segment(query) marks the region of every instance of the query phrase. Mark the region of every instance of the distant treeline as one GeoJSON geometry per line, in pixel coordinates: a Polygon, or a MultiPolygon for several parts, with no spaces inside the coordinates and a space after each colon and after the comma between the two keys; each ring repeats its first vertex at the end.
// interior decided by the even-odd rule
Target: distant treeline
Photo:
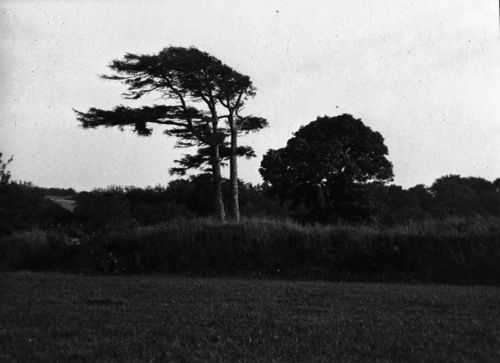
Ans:
{"type": "MultiPolygon", "coordinates": [[[[171,181],[168,185],[144,188],[130,187],[112,187],[77,193],[72,189],[42,188],[26,183],[9,183],[0,187],[0,235],[6,235],[14,231],[37,227],[42,229],[72,225],[82,226],[88,230],[103,230],[126,226],[154,225],[177,219],[211,216],[213,208],[211,177],[208,173],[189,178],[171,181]],[[68,197],[76,201],[76,207],[72,213],[50,200],[46,196],[68,197]]],[[[246,217],[260,217],[287,218],[310,223],[372,223],[389,225],[433,218],[452,216],[500,216],[500,178],[492,182],[481,178],[450,175],[439,178],[429,188],[421,184],[405,190],[402,186],[373,183],[364,185],[356,198],[351,198],[350,203],[343,206],[342,212],[329,215],[322,209],[280,201],[269,194],[266,186],[240,182],[240,199],[242,215],[246,217]]],[[[225,179],[223,191],[226,199],[230,197],[230,183],[225,179]]]]}

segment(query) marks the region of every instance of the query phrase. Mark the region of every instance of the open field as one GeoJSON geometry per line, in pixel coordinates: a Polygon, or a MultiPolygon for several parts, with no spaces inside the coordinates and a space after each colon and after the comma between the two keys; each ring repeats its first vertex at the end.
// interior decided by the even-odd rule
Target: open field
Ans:
{"type": "Polygon", "coordinates": [[[344,361],[500,361],[500,287],[463,287],[439,285],[366,284],[264,280],[210,279],[163,276],[87,276],[67,274],[21,272],[0,274],[0,361],[191,361],[344,361]]]}

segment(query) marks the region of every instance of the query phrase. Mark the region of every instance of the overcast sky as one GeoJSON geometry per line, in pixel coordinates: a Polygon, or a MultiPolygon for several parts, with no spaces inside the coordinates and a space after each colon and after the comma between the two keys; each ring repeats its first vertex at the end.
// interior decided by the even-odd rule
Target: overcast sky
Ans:
{"type": "Polygon", "coordinates": [[[261,181],[258,169],[263,154],[270,148],[282,148],[295,130],[320,116],[350,113],[384,136],[394,168],[395,183],[408,187],[421,183],[429,185],[435,178],[447,174],[483,177],[490,180],[500,177],[500,37],[498,21],[498,2],[491,0],[425,0],[247,1],[0,1],[0,151],[15,158],[10,169],[14,179],[28,181],[41,186],[71,187],[82,190],[111,185],[148,185],[165,184],[172,178],[167,171],[185,150],[174,148],[175,140],[162,134],[158,127],[152,137],[142,139],[131,132],[114,129],[82,130],[71,109],[85,110],[90,107],[109,108],[119,104],[136,105],[149,104],[156,100],[124,101],[121,95],[123,84],[98,79],[112,59],[121,58],[126,52],[155,53],[168,46],[194,46],[217,57],[238,71],[250,76],[258,90],[256,97],[248,102],[246,112],[269,119],[270,127],[241,141],[255,147],[258,158],[240,163],[240,175],[244,180],[256,183],[261,181]]]}

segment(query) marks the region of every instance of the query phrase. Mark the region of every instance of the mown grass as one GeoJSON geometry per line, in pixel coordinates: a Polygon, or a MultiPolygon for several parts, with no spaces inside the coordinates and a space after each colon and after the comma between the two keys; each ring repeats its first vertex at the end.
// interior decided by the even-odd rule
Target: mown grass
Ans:
{"type": "Polygon", "coordinates": [[[20,272],[0,274],[2,297],[0,301],[0,361],[101,361],[246,362],[349,362],[353,361],[414,362],[428,361],[459,362],[473,361],[496,362],[500,361],[500,289],[493,287],[465,287],[433,285],[372,284],[262,280],[212,279],[160,276],[84,276],[65,274],[20,272]]]}
{"type": "Polygon", "coordinates": [[[500,283],[500,219],[475,217],[470,219],[454,218],[416,222],[390,227],[371,225],[302,225],[289,221],[247,219],[240,223],[222,223],[208,219],[181,220],[158,226],[137,227],[111,232],[93,237],[85,236],[76,240],[57,234],[38,231],[18,233],[0,240],[0,263],[11,269],[44,269],[101,270],[107,272],[145,272],[215,274],[232,275],[244,273],[342,280],[389,281],[416,281],[494,284],[500,283]]]}

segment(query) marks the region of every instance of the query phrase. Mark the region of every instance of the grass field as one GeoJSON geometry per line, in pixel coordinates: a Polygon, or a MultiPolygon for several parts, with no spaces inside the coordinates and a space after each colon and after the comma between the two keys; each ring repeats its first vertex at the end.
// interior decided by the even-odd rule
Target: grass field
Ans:
{"type": "Polygon", "coordinates": [[[0,274],[0,361],[174,361],[181,362],[204,361],[230,362],[245,361],[319,362],[340,361],[500,361],[500,287],[462,287],[438,285],[366,284],[269,280],[211,279],[164,276],[86,276],[66,274],[18,272],[0,274]]]}

